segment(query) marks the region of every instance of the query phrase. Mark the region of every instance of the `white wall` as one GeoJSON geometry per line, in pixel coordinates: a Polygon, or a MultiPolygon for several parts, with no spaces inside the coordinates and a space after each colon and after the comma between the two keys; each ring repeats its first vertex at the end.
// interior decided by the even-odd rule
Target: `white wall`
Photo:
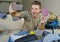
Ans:
{"type": "MultiPolygon", "coordinates": [[[[0,12],[10,12],[8,11],[9,9],[9,3],[7,2],[1,2],[0,5],[0,12]]],[[[14,2],[12,1],[17,2],[21,2],[21,0],[0,0],[1,1],[7,1],[14,2]]]]}
{"type": "MultiPolygon", "coordinates": [[[[50,11],[54,13],[59,15],[60,13],[60,0],[37,0],[41,2],[43,7],[45,7],[50,11]]],[[[24,5],[23,9],[26,10],[30,7],[31,2],[35,0],[29,0],[31,1],[27,0],[21,0],[23,1],[23,5],[24,5]]]]}
{"type": "Polygon", "coordinates": [[[48,10],[54,13],[59,15],[60,13],[60,0],[38,0],[42,3],[43,7],[44,7],[48,8],[48,10]]]}
{"type": "Polygon", "coordinates": [[[24,5],[23,10],[27,10],[30,9],[30,6],[32,2],[33,1],[35,0],[22,0],[23,5],[23,7],[24,5]]]}

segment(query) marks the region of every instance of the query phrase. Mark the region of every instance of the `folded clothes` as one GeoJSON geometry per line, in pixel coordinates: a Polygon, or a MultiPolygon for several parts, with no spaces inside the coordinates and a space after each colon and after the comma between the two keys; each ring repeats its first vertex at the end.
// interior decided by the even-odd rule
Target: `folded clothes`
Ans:
{"type": "Polygon", "coordinates": [[[7,15],[7,14],[3,12],[1,13],[0,14],[0,18],[5,19],[7,15]]]}
{"type": "Polygon", "coordinates": [[[19,32],[10,36],[8,40],[8,42],[43,42],[43,39],[46,35],[51,34],[48,32],[47,31],[44,31],[42,32],[43,31],[35,30],[34,32],[36,33],[32,35],[25,31],[22,30],[19,32]],[[41,35],[39,36],[39,35],[41,35]],[[41,32],[41,33],[40,33],[41,32]],[[42,37],[41,36],[42,36],[42,37]],[[39,37],[39,38],[38,38],[39,37]]]}
{"type": "Polygon", "coordinates": [[[37,40],[37,36],[33,34],[34,35],[28,35],[21,38],[15,40],[15,42],[27,42],[35,40],[37,40]]]}

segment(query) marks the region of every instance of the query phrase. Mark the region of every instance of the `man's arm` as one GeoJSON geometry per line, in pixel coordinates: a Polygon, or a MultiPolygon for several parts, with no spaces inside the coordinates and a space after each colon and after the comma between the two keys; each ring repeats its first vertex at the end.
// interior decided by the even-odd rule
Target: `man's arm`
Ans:
{"type": "Polygon", "coordinates": [[[49,13],[48,16],[44,17],[43,15],[41,18],[41,20],[39,24],[37,29],[40,30],[44,30],[45,28],[45,24],[47,21],[49,17],[49,13]]]}
{"type": "Polygon", "coordinates": [[[40,30],[44,30],[45,28],[45,19],[42,19],[39,24],[37,29],[40,30]]]}
{"type": "Polygon", "coordinates": [[[20,12],[19,16],[20,18],[24,18],[25,21],[30,21],[31,19],[30,15],[28,11],[24,11],[20,12]]]}
{"type": "Polygon", "coordinates": [[[26,16],[28,11],[22,11],[21,13],[20,11],[19,17],[25,17],[26,16]]]}

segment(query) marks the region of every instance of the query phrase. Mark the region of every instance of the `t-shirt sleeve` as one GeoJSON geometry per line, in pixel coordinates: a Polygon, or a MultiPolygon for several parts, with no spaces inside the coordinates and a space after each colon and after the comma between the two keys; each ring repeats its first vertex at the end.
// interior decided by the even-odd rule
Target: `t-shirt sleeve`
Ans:
{"type": "Polygon", "coordinates": [[[23,19],[29,21],[30,19],[30,17],[28,11],[22,11],[24,12],[20,12],[20,17],[23,18],[25,18],[23,19]]]}

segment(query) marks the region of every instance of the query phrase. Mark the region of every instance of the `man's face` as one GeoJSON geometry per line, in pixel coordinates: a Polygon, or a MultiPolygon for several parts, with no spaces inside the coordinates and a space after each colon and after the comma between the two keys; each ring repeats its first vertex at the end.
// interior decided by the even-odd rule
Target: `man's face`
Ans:
{"type": "Polygon", "coordinates": [[[31,8],[31,12],[33,17],[36,17],[39,13],[40,12],[41,12],[40,6],[38,5],[32,5],[31,8]]]}

